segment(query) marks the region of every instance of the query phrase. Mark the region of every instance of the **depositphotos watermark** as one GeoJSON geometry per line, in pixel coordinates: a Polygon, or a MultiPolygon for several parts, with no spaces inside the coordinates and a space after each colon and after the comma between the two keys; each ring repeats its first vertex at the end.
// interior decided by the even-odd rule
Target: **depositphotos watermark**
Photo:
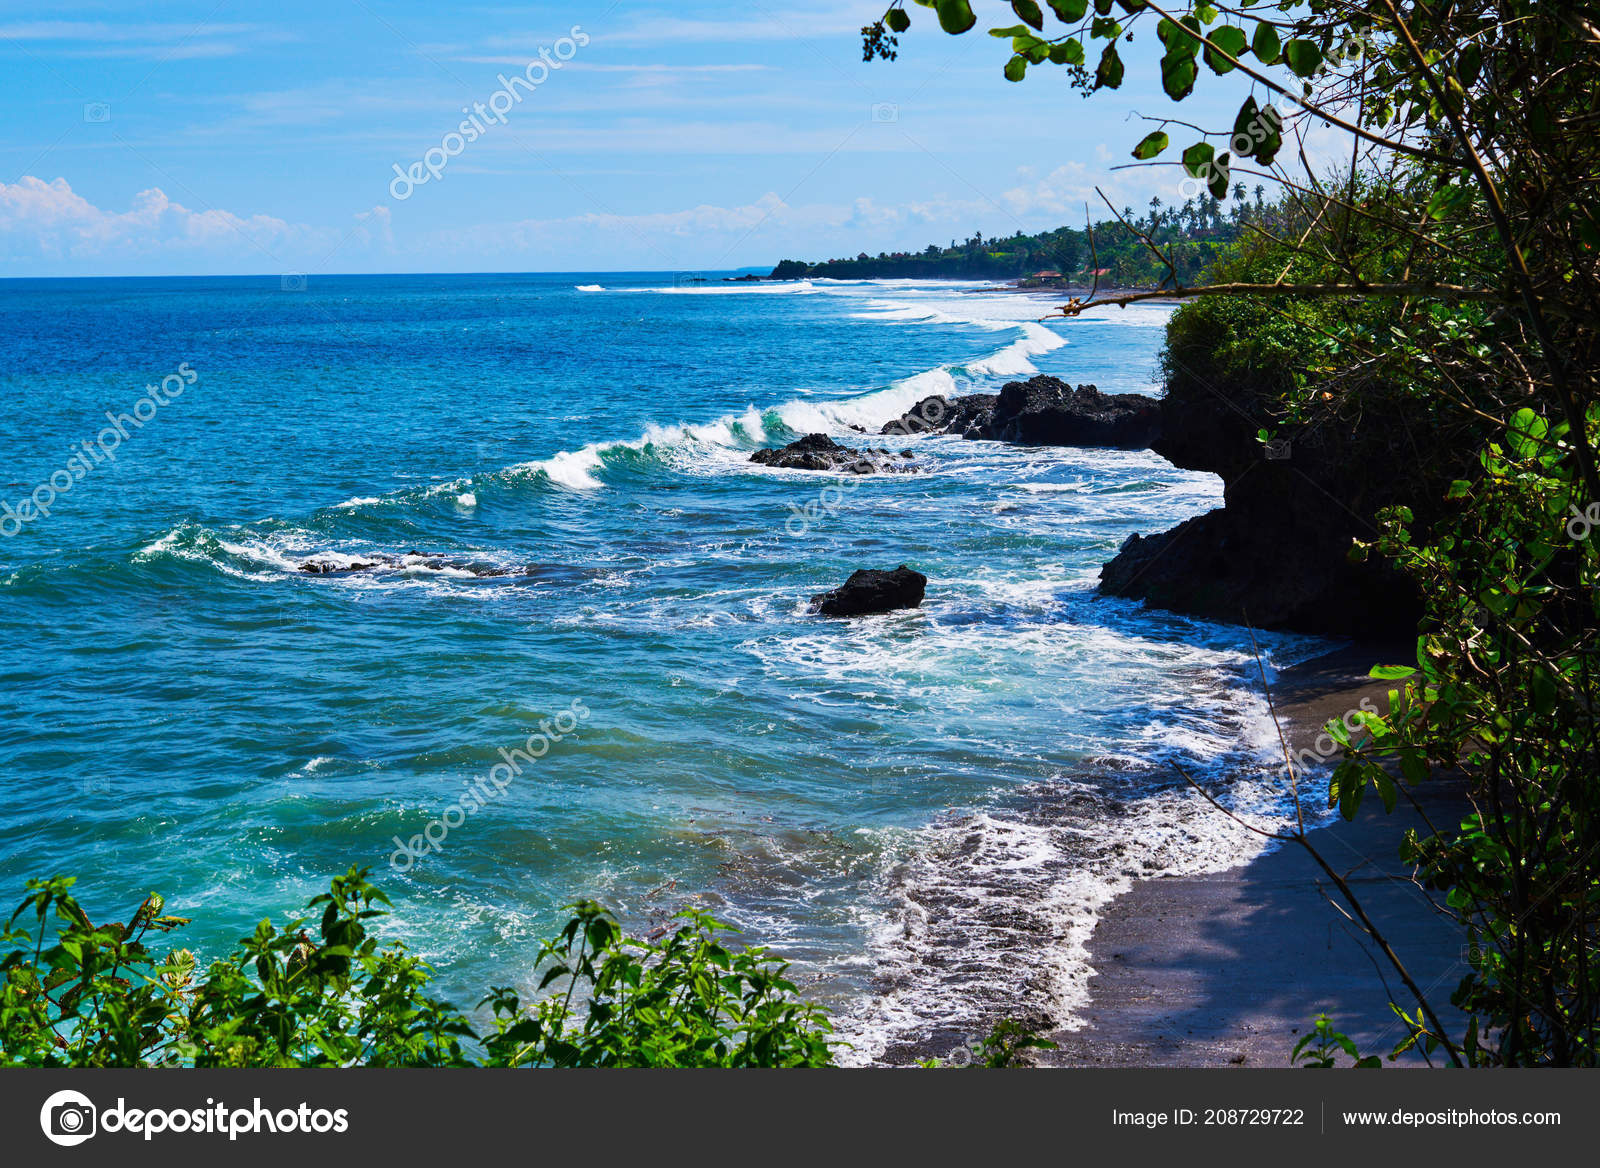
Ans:
{"type": "MultiPolygon", "coordinates": [[[[1316,738],[1311,747],[1302,749],[1294,755],[1294,761],[1301,773],[1308,773],[1320,764],[1328,762],[1343,749],[1325,729],[1316,738]]],[[[1345,713],[1340,720],[1346,732],[1352,735],[1364,728],[1364,721],[1361,716],[1362,712],[1381,718],[1381,713],[1371,698],[1362,698],[1357,708],[1353,708],[1345,713]]]]}
{"type": "Polygon", "coordinates": [[[570,702],[568,707],[552,717],[541,720],[538,731],[528,736],[520,748],[498,750],[503,762],[495,764],[484,777],[467,782],[457,801],[408,840],[394,836],[396,848],[390,857],[391,867],[398,872],[408,872],[425,854],[440,852],[451,830],[461,826],[466,819],[506,793],[515,778],[521,775],[523,762],[531,766],[576,729],[579,723],[590,716],[591,712],[580,697],[570,702]]]}
{"type": "Polygon", "coordinates": [[[249,1107],[230,1108],[226,1103],[207,1097],[204,1106],[168,1109],[129,1108],[120,1096],[114,1107],[101,1111],[86,1095],[74,1090],[60,1090],[47,1097],[40,1111],[40,1126],[47,1139],[60,1146],[77,1146],[100,1134],[124,1133],[141,1136],[146,1142],[163,1133],[226,1134],[231,1142],[243,1135],[307,1133],[346,1133],[349,1129],[348,1109],[314,1108],[302,1101],[296,1108],[270,1109],[257,1096],[249,1107]]]}
{"type": "Polygon", "coordinates": [[[537,58],[527,64],[522,74],[508,78],[504,73],[496,75],[501,87],[484,102],[476,102],[460,111],[468,117],[459,123],[457,128],[445,134],[438,145],[427,150],[419,161],[404,169],[397,163],[391,164],[395,174],[389,185],[390,194],[397,202],[408,199],[416,187],[441,177],[450,159],[460,155],[468,145],[478,140],[494,125],[506,123],[508,113],[524,100],[524,89],[529,95],[551,75],[574,57],[579,49],[589,44],[591,37],[575,24],[568,35],[557,40],[553,47],[541,47],[537,58]]]}
{"type": "Polygon", "coordinates": [[[176,373],[167,375],[159,385],[146,385],[146,395],[135,402],[130,412],[118,414],[106,410],[105,417],[110,424],[90,440],[82,440],[63,466],[52,473],[26,497],[19,500],[14,508],[9,501],[0,500],[0,536],[9,538],[21,532],[26,524],[40,518],[48,518],[57,498],[87,478],[97,466],[116,459],[116,451],[131,435],[129,427],[138,431],[155,417],[157,412],[198,381],[198,373],[185,361],[179,365],[176,373]]]}

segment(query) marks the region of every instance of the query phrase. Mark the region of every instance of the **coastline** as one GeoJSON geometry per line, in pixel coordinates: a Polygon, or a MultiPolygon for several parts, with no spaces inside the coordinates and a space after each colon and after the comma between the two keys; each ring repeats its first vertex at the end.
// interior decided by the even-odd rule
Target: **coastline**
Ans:
{"type": "MultiPolygon", "coordinates": [[[[1327,879],[1301,847],[1276,847],[1244,865],[1204,875],[1142,879],[1104,908],[1090,941],[1090,1001],[1071,1028],[1048,1035],[1059,1047],[1036,1060],[1048,1066],[1286,1067],[1291,1048],[1323,1012],[1366,1053],[1387,1055],[1404,1030],[1387,1003],[1415,1008],[1402,985],[1371,943],[1322,896],[1327,879]]],[[[1462,933],[1411,881],[1396,852],[1406,829],[1423,824],[1418,812],[1403,803],[1387,816],[1377,798],[1369,798],[1353,821],[1329,820],[1311,832],[1311,841],[1352,886],[1424,991],[1442,1008],[1466,967],[1462,933]]],[[[1283,671],[1273,687],[1273,700],[1293,751],[1311,746],[1323,725],[1369,698],[1385,709],[1389,684],[1365,677],[1370,664],[1409,660],[1405,646],[1359,645],[1341,649],[1283,671]]],[[[1459,787],[1445,780],[1420,793],[1422,812],[1435,824],[1455,819],[1468,807],[1459,787]]],[[[1307,796],[1308,804],[1320,804],[1323,772],[1307,796]]]]}

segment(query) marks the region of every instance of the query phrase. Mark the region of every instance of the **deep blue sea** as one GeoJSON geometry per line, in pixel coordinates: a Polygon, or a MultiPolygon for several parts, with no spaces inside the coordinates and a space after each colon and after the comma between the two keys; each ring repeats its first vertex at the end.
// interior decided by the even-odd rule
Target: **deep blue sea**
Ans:
{"type": "MultiPolygon", "coordinates": [[[[1167,307],[1144,306],[1039,324],[1051,301],[951,282],[676,283],[669,274],[526,275],[10,281],[1,282],[0,469],[0,893],[14,903],[29,875],[75,873],[90,910],[117,919],[153,888],[194,923],[186,943],[216,954],[266,915],[288,915],[351,863],[370,865],[396,905],[386,930],[428,955],[450,997],[469,1005],[488,984],[531,981],[530,958],[576,897],[600,898],[639,930],[697,903],[794,959],[805,990],[834,1006],[856,1061],[882,1058],[1024,1008],[1069,1020],[1089,974],[1083,947],[1098,909],[1133,876],[1237,863],[1257,844],[1174,782],[1168,758],[1210,774],[1237,809],[1269,818],[1283,812],[1247,633],[1094,596],[1097,568],[1126,539],[1221,505],[1221,483],[1140,452],[1009,446],[937,436],[876,440],[913,451],[923,473],[859,478],[760,468],[749,452],[818,430],[855,444],[928,394],[986,391],[1039,370],[1114,392],[1154,392],[1167,307]],[[847,622],[807,615],[806,599],[861,567],[906,563],[930,577],[922,609],[847,622]]],[[[1277,664],[1312,651],[1308,638],[1268,637],[1277,664]]]]}

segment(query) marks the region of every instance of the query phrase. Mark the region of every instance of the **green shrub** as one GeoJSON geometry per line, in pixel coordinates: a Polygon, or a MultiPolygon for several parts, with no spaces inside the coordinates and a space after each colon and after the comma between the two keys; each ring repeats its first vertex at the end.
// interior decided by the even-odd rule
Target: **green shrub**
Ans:
{"type": "Polygon", "coordinates": [[[627,938],[610,912],[584,901],[561,933],[541,948],[534,969],[544,968],[539,990],[554,993],[526,1007],[514,989],[494,986],[483,1002],[494,1022],[486,1034],[452,1004],[429,994],[433,970],[399,943],[384,946],[368,931],[389,899],[366,879],[368,870],[352,868],[309,904],[317,921],[261,922],[233,954],[201,971],[192,952],[179,948],[159,957],[149,948],[156,936],[182,928],[189,920],[165,914],[161,896],[148,896],[126,923],[95,925],[72,894],[73,878],[33,879],[0,938],[0,1066],[405,1067],[472,1066],[823,1066],[832,1062],[825,1010],[799,998],[782,962],[762,948],[730,949],[720,936],[735,930],[699,911],[679,913],[680,925],[657,943],[627,938]]]}

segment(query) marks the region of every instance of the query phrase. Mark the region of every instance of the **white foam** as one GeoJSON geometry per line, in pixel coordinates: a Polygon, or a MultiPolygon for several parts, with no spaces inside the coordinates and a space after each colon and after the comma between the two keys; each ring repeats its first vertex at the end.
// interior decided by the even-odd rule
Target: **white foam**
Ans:
{"type": "Polygon", "coordinates": [[[586,292],[603,292],[607,290],[602,286],[594,284],[582,285],[575,286],[577,291],[586,292]]]}
{"type": "Polygon", "coordinates": [[[794,282],[778,282],[774,283],[750,281],[721,283],[687,284],[678,286],[635,289],[641,292],[657,294],[703,295],[758,294],[794,295],[813,294],[818,291],[810,281],[803,280],[794,282]]]}
{"type": "Polygon", "coordinates": [[[603,485],[593,472],[604,466],[601,454],[602,447],[597,444],[592,444],[574,452],[559,452],[549,458],[528,463],[511,469],[541,473],[550,481],[575,490],[599,490],[603,485]]]}
{"type": "Polygon", "coordinates": [[[955,396],[961,389],[949,368],[941,367],[917,374],[888,388],[853,398],[835,401],[817,400],[795,400],[778,407],[776,413],[785,426],[798,433],[826,432],[840,433],[858,425],[873,433],[885,423],[901,416],[926,397],[937,395],[955,396]]]}
{"type": "Polygon", "coordinates": [[[1039,372],[1028,358],[1058,349],[1067,343],[1066,339],[1053,331],[1035,322],[1021,322],[1018,326],[1025,332],[1022,337],[990,357],[969,364],[965,367],[970,372],[998,378],[1025,377],[1039,372]]]}

